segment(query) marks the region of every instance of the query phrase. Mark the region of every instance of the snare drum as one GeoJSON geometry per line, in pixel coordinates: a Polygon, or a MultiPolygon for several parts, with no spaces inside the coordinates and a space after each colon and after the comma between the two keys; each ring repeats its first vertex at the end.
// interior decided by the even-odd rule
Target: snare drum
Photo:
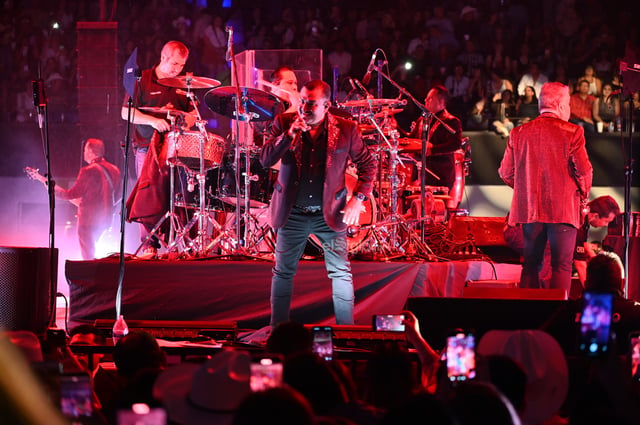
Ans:
{"type": "MultiPolygon", "coordinates": [[[[198,131],[180,131],[166,133],[167,153],[167,161],[194,170],[200,170],[200,157],[201,143],[203,139],[202,133],[198,131]]],[[[205,170],[217,167],[219,167],[222,162],[224,154],[224,139],[220,136],[210,133],[206,133],[206,140],[204,140],[202,156],[205,170]]]]}

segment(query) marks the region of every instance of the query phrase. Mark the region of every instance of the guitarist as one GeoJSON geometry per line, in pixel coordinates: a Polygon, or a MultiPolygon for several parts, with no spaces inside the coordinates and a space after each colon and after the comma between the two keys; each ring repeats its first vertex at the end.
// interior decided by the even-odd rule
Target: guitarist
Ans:
{"type": "MultiPolygon", "coordinates": [[[[95,244],[103,232],[111,226],[121,185],[121,174],[119,169],[104,158],[105,147],[103,141],[99,139],[93,138],[87,140],[84,147],[84,161],[89,164],[80,169],[75,184],[69,189],[64,189],[56,185],[55,190],[56,197],[71,201],[78,206],[78,237],[81,251],[81,255],[84,260],[90,260],[95,258],[95,244]]],[[[35,173],[34,177],[46,185],[47,181],[43,176],[35,173]]]]}

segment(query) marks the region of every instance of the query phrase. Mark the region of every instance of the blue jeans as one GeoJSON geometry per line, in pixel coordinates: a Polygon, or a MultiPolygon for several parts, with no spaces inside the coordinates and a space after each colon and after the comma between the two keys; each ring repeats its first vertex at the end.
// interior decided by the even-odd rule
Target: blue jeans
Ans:
{"type": "Polygon", "coordinates": [[[333,230],[326,224],[322,212],[311,214],[304,214],[297,212],[294,206],[294,210],[290,215],[284,226],[277,231],[275,254],[275,265],[273,271],[271,290],[271,326],[275,327],[279,323],[288,321],[293,290],[293,280],[297,270],[299,260],[303,254],[309,235],[313,234],[321,241],[324,252],[324,260],[328,275],[332,282],[332,297],[336,324],[353,324],[354,291],[347,246],[346,232],[337,232],[333,230]]]}
{"type": "Polygon", "coordinates": [[[571,285],[571,278],[573,259],[575,248],[577,229],[571,225],[554,223],[528,223],[522,225],[524,242],[523,253],[524,258],[520,286],[524,288],[541,288],[538,276],[542,267],[545,248],[548,240],[551,253],[551,276],[549,287],[565,289],[568,295],[571,285]]]}

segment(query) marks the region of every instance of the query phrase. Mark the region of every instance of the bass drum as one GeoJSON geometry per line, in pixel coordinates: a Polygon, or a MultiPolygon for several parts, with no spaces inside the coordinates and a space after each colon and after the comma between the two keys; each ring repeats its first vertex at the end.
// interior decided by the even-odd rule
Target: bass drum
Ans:
{"type": "MultiPolygon", "coordinates": [[[[368,238],[371,232],[369,226],[373,225],[376,221],[377,211],[375,200],[373,196],[369,196],[367,200],[363,202],[363,208],[360,214],[359,226],[355,228],[350,227],[347,232],[348,253],[356,253],[363,244],[368,238]],[[362,226],[367,227],[366,229],[361,229],[362,226]]],[[[358,179],[355,170],[350,165],[345,174],[345,185],[347,189],[347,201],[351,198],[358,179]]],[[[318,250],[322,251],[322,245],[318,238],[312,234],[309,238],[309,242],[318,250]]]]}

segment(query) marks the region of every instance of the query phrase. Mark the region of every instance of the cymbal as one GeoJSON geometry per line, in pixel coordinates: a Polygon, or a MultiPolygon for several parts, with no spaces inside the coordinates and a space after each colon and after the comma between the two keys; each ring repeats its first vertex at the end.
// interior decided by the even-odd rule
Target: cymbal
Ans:
{"type": "Polygon", "coordinates": [[[421,152],[422,146],[422,139],[402,138],[398,139],[398,145],[399,151],[406,152],[421,152]]]}
{"type": "Polygon", "coordinates": [[[273,119],[276,114],[276,110],[281,101],[277,96],[258,89],[247,87],[240,87],[241,100],[246,110],[247,117],[237,117],[236,106],[237,88],[233,86],[224,86],[215,88],[207,92],[204,99],[206,104],[212,111],[228,117],[234,119],[253,121],[267,121],[273,119]]]}
{"type": "Polygon", "coordinates": [[[400,106],[406,105],[406,100],[392,99],[366,99],[347,101],[339,105],[345,107],[374,107],[389,106],[393,105],[400,106]]]}
{"type": "Polygon", "coordinates": [[[139,107],[138,109],[142,110],[143,111],[157,113],[169,113],[177,115],[185,115],[188,113],[187,112],[172,108],[160,107],[139,107]]]}
{"type": "Polygon", "coordinates": [[[199,77],[191,75],[186,75],[184,76],[179,76],[171,78],[167,78],[159,79],[158,82],[162,85],[170,87],[186,89],[188,88],[195,89],[202,89],[213,88],[221,85],[220,81],[211,78],[203,77],[199,77]]]}

